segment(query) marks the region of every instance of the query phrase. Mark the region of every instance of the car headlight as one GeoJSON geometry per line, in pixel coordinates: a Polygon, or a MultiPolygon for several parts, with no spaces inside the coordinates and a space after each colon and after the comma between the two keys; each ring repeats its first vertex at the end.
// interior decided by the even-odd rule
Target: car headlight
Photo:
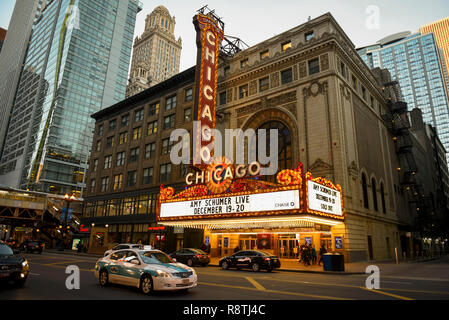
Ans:
{"type": "Polygon", "coordinates": [[[165,277],[170,278],[172,277],[171,274],[168,273],[164,271],[160,270],[156,270],[157,275],[160,277],[165,277]]]}
{"type": "Polygon", "coordinates": [[[25,259],[22,263],[22,266],[25,267],[28,265],[27,259],[26,261],[25,259]]]}

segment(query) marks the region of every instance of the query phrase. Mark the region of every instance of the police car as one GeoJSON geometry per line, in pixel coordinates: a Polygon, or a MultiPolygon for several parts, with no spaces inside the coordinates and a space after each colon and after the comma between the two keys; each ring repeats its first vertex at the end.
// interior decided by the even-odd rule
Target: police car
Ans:
{"type": "Polygon", "coordinates": [[[139,288],[144,294],[149,294],[154,290],[186,290],[197,286],[197,276],[194,269],[177,262],[160,250],[153,250],[127,249],[116,251],[98,260],[95,266],[95,275],[99,281],[100,285],[104,287],[111,283],[131,286],[139,288]]]}

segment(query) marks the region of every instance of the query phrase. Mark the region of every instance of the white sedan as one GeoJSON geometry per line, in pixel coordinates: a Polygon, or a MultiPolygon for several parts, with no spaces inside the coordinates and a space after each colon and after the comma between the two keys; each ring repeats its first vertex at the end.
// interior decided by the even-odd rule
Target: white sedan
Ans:
{"type": "Polygon", "coordinates": [[[156,250],[148,250],[128,249],[116,251],[98,260],[95,266],[95,274],[101,286],[106,286],[111,283],[133,286],[139,288],[144,294],[149,294],[154,290],[186,290],[197,286],[197,276],[194,269],[180,263],[177,263],[162,251],[156,250]]]}

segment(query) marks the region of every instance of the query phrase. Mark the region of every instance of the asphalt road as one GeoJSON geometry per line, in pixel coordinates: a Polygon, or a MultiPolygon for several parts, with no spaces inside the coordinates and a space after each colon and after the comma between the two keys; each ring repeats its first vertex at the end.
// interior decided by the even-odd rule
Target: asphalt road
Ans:
{"type": "Polygon", "coordinates": [[[225,300],[229,301],[250,300],[375,300],[425,300],[430,299],[449,300],[449,259],[445,258],[431,262],[407,264],[406,274],[400,274],[390,271],[380,275],[380,290],[369,290],[364,286],[368,275],[338,275],[286,272],[276,272],[269,273],[262,271],[257,273],[250,271],[222,270],[217,267],[196,267],[198,278],[198,287],[185,292],[156,292],[149,296],[143,295],[138,289],[115,285],[105,288],[101,288],[93,272],[96,258],[65,255],[49,253],[24,255],[30,263],[30,273],[24,288],[15,288],[11,285],[0,286],[0,300],[71,300],[75,299],[92,300],[139,300],[143,299],[158,300],[225,300]],[[70,265],[76,265],[80,270],[80,290],[67,290],[65,283],[67,278],[66,269],[70,265]]]}

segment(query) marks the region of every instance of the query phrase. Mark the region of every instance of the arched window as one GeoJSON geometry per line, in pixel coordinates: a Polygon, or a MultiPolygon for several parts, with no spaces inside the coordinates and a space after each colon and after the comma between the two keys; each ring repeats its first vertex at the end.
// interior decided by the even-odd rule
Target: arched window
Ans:
{"type": "Polygon", "coordinates": [[[362,175],[362,183],[363,197],[364,207],[368,209],[369,209],[368,195],[367,184],[367,179],[365,174],[363,172],[362,175]]]}
{"type": "Polygon", "coordinates": [[[378,211],[378,207],[377,194],[376,182],[374,178],[373,177],[371,183],[373,196],[374,210],[377,211],[378,211]]]}
{"type": "MultiPolygon", "coordinates": [[[[270,129],[278,130],[278,172],[285,169],[292,169],[292,144],[291,135],[290,131],[286,125],[279,121],[272,121],[262,124],[256,131],[256,135],[259,129],[266,129],[266,156],[271,156],[270,143],[270,129]]],[[[259,150],[258,141],[257,142],[256,149],[258,162],[260,162],[258,154],[259,154],[259,150]]],[[[272,179],[274,181],[275,177],[274,175],[272,179]]]]}
{"type": "Polygon", "coordinates": [[[385,197],[384,186],[382,182],[381,182],[380,186],[381,194],[382,211],[385,215],[386,213],[386,208],[385,197]]]}

